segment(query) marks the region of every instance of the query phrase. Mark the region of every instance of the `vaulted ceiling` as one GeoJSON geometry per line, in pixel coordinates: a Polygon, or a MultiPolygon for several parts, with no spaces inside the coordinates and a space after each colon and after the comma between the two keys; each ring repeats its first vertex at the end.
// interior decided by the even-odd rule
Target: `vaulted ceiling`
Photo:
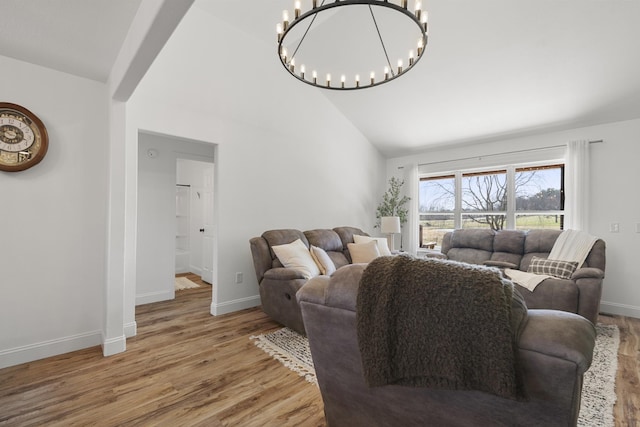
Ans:
{"type": "MultiPolygon", "coordinates": [[[[640,117],[640,12],[640,2],[625,0],[522,0],[489,0],[482,2],[472,0],[422,1],[429,14],[429,42],[422,60],[406,75],[388,84],[366,90],[342,92],[324,90],[323,94],[384,154],[391,156],[446,144],[467,143],[579,127],[640,117]]],[[[141,0],[2,0],[3,19],[0,25],[0,54],[99,81],[106,81],[141,0]]],[[[246,2],[235,0],[196,0],[192,12],[205,11],[255,37],[255,48],[272,48],[275,56],[275,25],[284,9],[293,10],[293,0],[265,0],[246,2]]],[[[341,39],[332,43],[344,42],[345,35],[331,29],[328,21],[320,24],[341,39]]],[[[358,34],[361,24],[352,24],[346,34],[358,34]]],[[[321,52],[321,61],[330,61],[331,48],[321,52]]],[[[302,0],[304,10],[309,8],[312,0],[302,0]]],[[[381,30],[392,39],[396,32],[381,30]]],[[[291,78],[289,85],[303,84],[291,78]]]]}

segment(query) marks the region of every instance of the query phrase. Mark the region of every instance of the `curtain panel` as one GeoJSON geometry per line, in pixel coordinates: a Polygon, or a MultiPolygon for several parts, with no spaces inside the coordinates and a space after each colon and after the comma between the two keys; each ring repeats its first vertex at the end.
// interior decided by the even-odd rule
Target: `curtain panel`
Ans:
{"type": "Polygon", "coordinates": [[[570,229],[588,231],[589,222],[590,192],[590,155],[589,157],[590,143],[586,140],[579,140],[577,141],[571,141],[567,144],[565,164],[565,229],[570,229]]]}

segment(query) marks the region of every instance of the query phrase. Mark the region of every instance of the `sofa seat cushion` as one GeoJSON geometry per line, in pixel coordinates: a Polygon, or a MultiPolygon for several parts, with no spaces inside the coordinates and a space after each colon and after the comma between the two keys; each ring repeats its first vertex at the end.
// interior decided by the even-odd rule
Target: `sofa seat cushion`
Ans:
{"type": "Polygon", "coordinates": [[[551,309],[578,313],[579,289],[575,281],[567,279],[548,278],[537,285],[535,293],[515,283],[516,288],[522,293],[526,300],[527,307],[530,309],[551,309]]]}
{"type": "Polygon", "coordinates": [[[490,260],[493,253],[490,251],[484,250],[465,247],[452,247],[447,254],[448,259],[456,261],[482,265],[487,261],[490,260]]]}

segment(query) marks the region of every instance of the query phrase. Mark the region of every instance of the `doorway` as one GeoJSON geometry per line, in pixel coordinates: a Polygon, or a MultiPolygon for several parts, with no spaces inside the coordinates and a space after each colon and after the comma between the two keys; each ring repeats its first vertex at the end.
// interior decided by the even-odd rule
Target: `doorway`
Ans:
{"type": "Polygon", "coordinates": [[[178,158],[176,162],[176,230],[175,275],[182,275],[188,273],[198,275],[205,283],[213,284],[214,230],[213,220],[214,204],[214,164],[209,161],[203,161],[178,158]]]}
{"type": "MultiPolygon", "coordinates": [[[[138,170],[137,201],[136,259],[135,305],[174,299],[176,295],[176,273],[205,275],[209,284],[215,284],[217,273],[214,269],[215,261],[215,220],[213,212],[214,193],[213,189],[215,145],[168,136],[138,132],[138,170]]],[[[215,290],[213,286],[210,298],[214,299],[215,290]]]]}

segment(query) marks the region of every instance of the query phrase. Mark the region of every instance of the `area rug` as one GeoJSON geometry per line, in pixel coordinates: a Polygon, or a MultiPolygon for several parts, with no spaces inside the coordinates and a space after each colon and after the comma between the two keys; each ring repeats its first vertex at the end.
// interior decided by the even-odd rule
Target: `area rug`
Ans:
{"type": "MultiPolygon", "coordinates": [[[[617,355],[619,344],[619,331],[616,325],[597,324],[597,335],[592,364],[584,379],[580,413],[578,423],[579,427],[614,427],[613,408],[616,400],[615,389],[615,380],[617,368],[617,355]]],[[[317,385],[317,381],[307,338],[286,327],[272,332],[250,337],[254,344],[287,367],[302,376],[308,381],[317,385]]]]}
{"type": "Polygon", "coordinates": [[[186,289],[197,288],[201,286],[197,284],[185,277],[176,277],[175,280],[174,284],[176,292],[177,291],[186,289]]]}

